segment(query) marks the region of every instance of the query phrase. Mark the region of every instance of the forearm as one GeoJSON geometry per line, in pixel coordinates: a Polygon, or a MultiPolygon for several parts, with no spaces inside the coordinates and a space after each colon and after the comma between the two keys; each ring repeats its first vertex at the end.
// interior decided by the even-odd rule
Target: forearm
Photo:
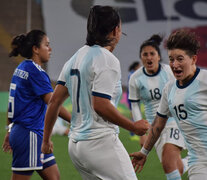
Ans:
{"type": "Polygon", "coordinates": [[[71,114],[62,106],[61,105],[60,110],[58,116],[59,116],[69,123],[70,123],[71,118],[71,114]]]}
{"type": "Polygon", "coordinates": [[[156,115],[154,122],[152,124],[149,132],[148,137],[143,147],[147,150],[150,151],[153,147],[156,142],[160,136],[161,133],[165,126],[167,119],[168,118],[164,118],[157,116],[156,115]]]}
{"type": "Polygon", "coordinates": [[[60,107],[54,103],[49,103],[46,113],[45,118],[44,131],[43,140],[44,142],[48,142],[50,139],[50,135],[51,137],[52,130],[56,121],[59,111],[60,107]]]}
{"type": "Polygon", "coordinates": [[[133,132],[134,130],[134,123],[130,120],[121,114],[111,103],[111,102],[106,99],[103,99],[96,97],[93,98],[94,109],[99,115],[108,121],[121,127],[128,130],[133,132]]]}

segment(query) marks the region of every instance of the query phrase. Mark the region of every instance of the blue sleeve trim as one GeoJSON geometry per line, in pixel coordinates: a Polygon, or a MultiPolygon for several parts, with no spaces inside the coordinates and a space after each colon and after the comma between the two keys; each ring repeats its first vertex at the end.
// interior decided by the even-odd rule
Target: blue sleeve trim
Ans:
{"type": "Polygon", "coordinates": [[[133,100],[129,99],[129,101],[133,103],[134,102],[139,102],[141,100],[133,100]]]}
{"type": "Polygon", "coordinates": [[[167,118],[167,115],[159,114],[161,113],[157,112],[157,115],[163,118],[167,118]]]}
{"type": "Polygon", "coordinates": [[[61,85],[65,86],[66,83],[62,81],[57,81],[56,85],[60,84],[61,85]]]}
{"type": "Polygon", "coordinates": [[[101,97],[104,98],[111,100],[111,96],[109,95],[104,94],[96,92],[92,92],[92,95],[95,96],[101,97]]]}

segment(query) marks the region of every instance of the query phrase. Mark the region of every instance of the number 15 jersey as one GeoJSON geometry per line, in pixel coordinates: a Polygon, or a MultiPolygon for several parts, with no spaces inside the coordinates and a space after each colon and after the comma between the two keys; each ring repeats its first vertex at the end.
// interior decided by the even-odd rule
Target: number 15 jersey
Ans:
{"type": "Polygon", "coordinates": [[[207,71],[203,70],[197,69],[195,74],[191,81],[187,85],[183,86],[179,85],[178,81],[173,81],[168,83],[163,90],[163,94],[158,110],[158,115],[165,117],[169,116],[173,116],[177,122],[178,125],[184,137],[190,158],[189,159],[189,164],[190,166],[197,163],[207,163],[207,83],[206,79],[207,75],[207,71]]]}

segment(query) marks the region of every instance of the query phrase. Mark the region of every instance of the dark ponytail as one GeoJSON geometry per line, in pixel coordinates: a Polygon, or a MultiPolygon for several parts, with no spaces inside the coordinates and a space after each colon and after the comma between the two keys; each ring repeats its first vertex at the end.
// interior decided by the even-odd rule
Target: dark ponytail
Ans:
{"type": "Polygon", "coordinates": [[[144,41],[140,47],[140,53],[139,51],[140,55],[141,58],[141,53],[143,48],[147,46],[151,46],[155,48],[161,58],[161,54],[159,46],[161,43],[163,39],[163,37],[159,36],[161,35],[155,34],[151,36],[148,40],[144,41]]]}
{"type": "Polygon", "coordinates": [[[39,30],[33,30],[31,31],[25,35],[23,34],[17,36],[13,39],[11,44],[12,50],[9,54],[9,57],[21,55],[23,57],[30,59],[32,57],[33,53],[32,49],[34,45],[35,46],[39,48],[42,40],[45,35],[46,35],[43,31],[39,30]]]}

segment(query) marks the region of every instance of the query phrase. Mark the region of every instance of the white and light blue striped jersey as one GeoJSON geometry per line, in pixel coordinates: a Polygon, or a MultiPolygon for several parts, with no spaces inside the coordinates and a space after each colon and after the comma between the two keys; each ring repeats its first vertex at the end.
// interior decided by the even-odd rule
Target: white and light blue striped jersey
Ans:
{"type": "MultiPolygon", "coordinates": [[[[157,111],[162,94],[162,91],[165,85],[169,80],[174,79],[174,77],[169,65],[163,64],[159,64],[159,68],[156,74],[152,75],[147,74],[147,73],[144,67],[141,68],[134,72],[131,77],[129,83],[129,100],[132,102],[137,102],[141,101],[144,105],[145,109],[145,114],[146,118],[150,124],[153,122],[157,111]]],[[[166,122],[169,122],[173,120],[173,118],[171,118],[166,122]]]]}
{"type": "Polygon", "coordinates": [[[43,135],[44,121],[45,114],[47,106],[41,96],[49,93],[53,91],[49,77],[43,69],[37,64],[31,60],[25,60],[15,69],[10,86],[9,100],[8,117],[11,121],[33,131],[41,136],[43,135]]]}
{"type": "Polygon", "coordinates": [[[99,138],[112,133],[118,133],[119,131],[118,126],[113,124],[99,116],[94,110],[92,106],[92,95],[101,97],[109,99],[114,106],[116,107],[122,92],[121,81],[121,75],[120,64],[117,58],[108,50],[97,45],[91,46],[86,45],[81,48],[66,62],[58,79],[58,83],[66,86],[71,97],[73,110],[72,111],[71,127],[69,137],[76,141],[86,140],[99,138]]]}
{"type": "Polygon", "coordinates": [[[198,163],[207,163],[207,81],[206,79],[207,75],[207,71],[203,70],[197,69],[195,74],[191,81],[187,85],[183,86],[179,86],[178,81],[169,82],[163,90],[163,94],[158,110],[158,115],[162,117],[173,116],[176,120],[179,127],[184,137],[188,151],[189,155],[189,166],[198,163]]]}

